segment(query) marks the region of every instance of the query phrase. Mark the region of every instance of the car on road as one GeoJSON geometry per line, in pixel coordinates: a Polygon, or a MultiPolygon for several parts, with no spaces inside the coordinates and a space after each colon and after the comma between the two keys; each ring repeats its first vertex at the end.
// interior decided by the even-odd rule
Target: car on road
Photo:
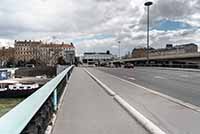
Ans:
{"type": "Polygon", "coordinates": [[[126,63],[124,66],[124,68],[134,68],[134,65],[131,63],[126,63]]]}

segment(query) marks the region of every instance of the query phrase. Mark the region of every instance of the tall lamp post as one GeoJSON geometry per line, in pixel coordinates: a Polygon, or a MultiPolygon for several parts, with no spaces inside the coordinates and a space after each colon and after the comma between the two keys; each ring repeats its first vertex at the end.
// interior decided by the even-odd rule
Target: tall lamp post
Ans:
{"type": "Polygon", "coordinates": [[[144,5],[145,6],[147,7],[147,64],[149,64],[149,7],[154,3],[149,1],[147,2],[145,2],[144,5]]]}
{"type": "Polygon", "coordinates": [[[120,49],[121,49],[120,43],[122,42],[118,41],[119,47],[119,60],[121,60],[121,53],[120,55],[121,51],[120,49]]]}

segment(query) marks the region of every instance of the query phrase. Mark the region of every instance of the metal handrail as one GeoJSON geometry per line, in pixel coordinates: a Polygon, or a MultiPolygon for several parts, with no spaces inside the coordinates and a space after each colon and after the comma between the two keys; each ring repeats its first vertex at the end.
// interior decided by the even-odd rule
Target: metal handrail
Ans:
{"type": "Polygon", "coordinates": [[[16,106],[3,116],[0,119],[0,134],[20,134],[27,125],[31,120],[37,112],[50,96],[54,91],[58,85],[66,75],[68,75],[73,68],[73,66],[70,66],[50,81],[45,84],[44,86],[39,89],[34,93],[16,106]]]}

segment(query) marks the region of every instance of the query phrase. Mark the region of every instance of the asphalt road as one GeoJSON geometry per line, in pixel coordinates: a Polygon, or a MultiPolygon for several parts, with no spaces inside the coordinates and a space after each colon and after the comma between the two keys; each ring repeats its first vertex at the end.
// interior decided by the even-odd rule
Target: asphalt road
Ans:
{"type": "Polygon", "coordinates": [[[200,72],[179,71],[173,70],[165,70],[157,68],[143,67],[137,67],[134,69],[114,68],[97,68],[100,70],[119,77],[143,86],[159,92],[163,93],[167,95],[184,101],[190,103],[194,105],[200,106],[200,72]]]}

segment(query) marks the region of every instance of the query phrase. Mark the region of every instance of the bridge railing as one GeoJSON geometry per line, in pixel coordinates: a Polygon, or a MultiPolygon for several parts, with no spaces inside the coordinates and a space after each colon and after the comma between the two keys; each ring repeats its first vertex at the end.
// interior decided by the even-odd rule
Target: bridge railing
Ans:
{"type": "Polygon", "coordinates": [[[73,66],[70,66],[50,81],[46,83],[46,84],[31,95],[3,116],[0,119],[0,134],[43,134],[49,124],[53,114],[57,110],[57,106],[59,99],[62,94],[73,69],[73,66]]]}

